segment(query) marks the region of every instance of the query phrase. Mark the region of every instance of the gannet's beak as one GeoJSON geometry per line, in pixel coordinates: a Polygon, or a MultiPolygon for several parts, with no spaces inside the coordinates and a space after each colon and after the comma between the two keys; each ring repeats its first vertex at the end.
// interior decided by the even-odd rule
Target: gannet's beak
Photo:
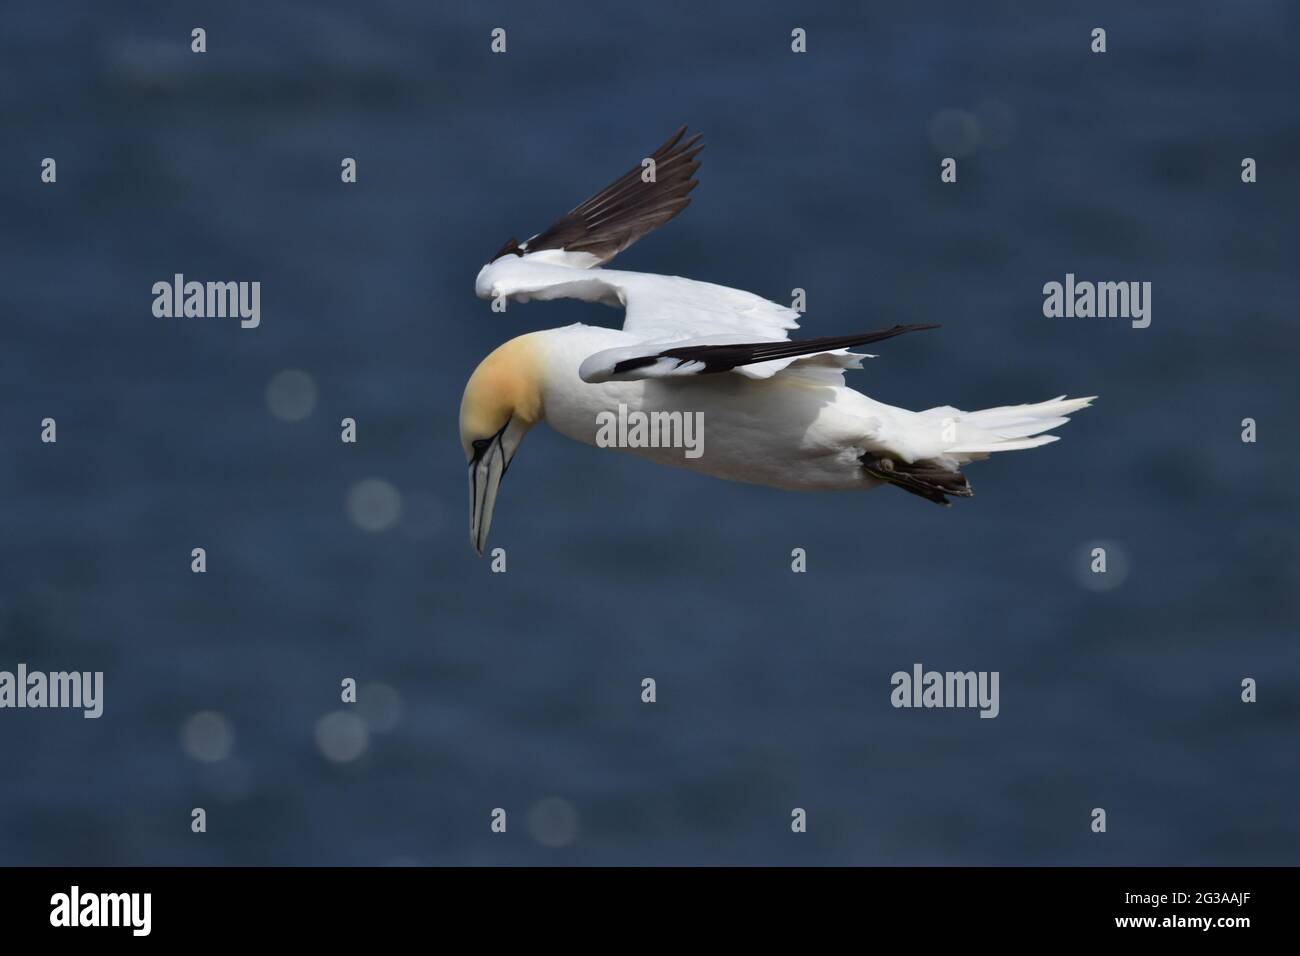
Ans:
{"type": "Polygon", "coordinates": [[[478,555],[482,556],[490,527],[496,498],[501,481],[526,431],[526,427],[517,427],[513,418],[490,439],[475,446],[473,457],[468,466],[470,498],[470,541],[478,555]]]}

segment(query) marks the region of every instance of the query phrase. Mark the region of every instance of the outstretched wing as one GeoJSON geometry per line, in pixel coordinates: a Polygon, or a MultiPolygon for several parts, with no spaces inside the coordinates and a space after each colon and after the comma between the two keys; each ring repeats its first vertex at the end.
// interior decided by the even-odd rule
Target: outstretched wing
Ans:
{"type": "Polygon", "coordinates": [[[476,280],[476,292],[479,298],[523,302],[569,298],[626,308],[623,330],[647,340],[672,340],[724,334],[738,335],[737,342],[765,339],[784,339],[798,324],[798,312],[749,292],[687,278],[596,268],[576,268],[557,260],[570,254],[545,251],[520,257],[506,256],[482,268],[476,280]]]}
{"type": "Polygon", "coordinates": [[[684,126],[653,154],[656,176],[648,183],[639,165],[522,245],[512,238],[480,271],[475,284],[479,298],[520,302],[569,298],[624,308],[628,346],[596,353],[583,363],[583,378],[594,381],[683,376],[732,370],[750,378],[765,378],[794,365],[803,375],[827,382],[842,382],[842,369],[860,367],[861,355],[847,352],[847,348],[927,326],[899,326],[885,332],[791,342],[788,333],[799,326],[798,312],[752,293],[688,278],[604,269],[598,267],[651,230],[675,217],[689,202],[688,194],[695,186],[700,136],[684,139],[684,126]]]}
{"type": "Polygon", "coordinates": [[[607,262],[642,236],[672,219],[689,204],[688,194],[698,184],[694,175],[700,164],[696,156],[702,148],[699,133],[683,141],[686,130],[684,125],[649,157],[654,166],[639,164],[566,214],[542,232],[519,244],[512,237],[490,261],[509,255],[519,257],[548,250],[567,252],[573,266],[586,268],[607,262]]]}
{"type": "Polygon", "coordinates": [[[642,379],[707,375],[735,370],[753,377],[767,377],[799,360],[818,360],[815,365],[843,368],[858,367],[856,360],[864,356],[847,353],[847,349],[894,337],[908,332],[935,329],[938,325],[897,325],[889,329],[852,335],[796,340],[713,344],[698,340],[668,346],[645,344],[607,349],[593,354],[583,361],[578,374],[585,381],[593,383],[642,379]]]}
{"type": "Polygon", "coordinates": [[[686,139],[683,126],[654,153],[655,180],[646,182],[641,165],[633,168],[544,231],[521,244],[511,239],[478,274],[475,291],[480,298],[526,302],[530,299],[573,298],[626,308],[624,330],[647,341],[692,339],[713,335],[735,335],[730,341],[782,340],[798,323],[797,312],[751,293],[691,279],[596,268],[646,233],[672,218],[689,203],[688,193],[695,187],[700,135],[686,139]]]}

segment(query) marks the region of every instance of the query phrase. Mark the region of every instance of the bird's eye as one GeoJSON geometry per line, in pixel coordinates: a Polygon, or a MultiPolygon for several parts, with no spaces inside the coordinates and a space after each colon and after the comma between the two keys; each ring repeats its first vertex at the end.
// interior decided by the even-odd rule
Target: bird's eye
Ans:
{"type": "Polygon", "coordinates": [[[478,452],[482,452],[490,445],[490,439],[482,438],[472,441],[472,447],[478,452]]]}

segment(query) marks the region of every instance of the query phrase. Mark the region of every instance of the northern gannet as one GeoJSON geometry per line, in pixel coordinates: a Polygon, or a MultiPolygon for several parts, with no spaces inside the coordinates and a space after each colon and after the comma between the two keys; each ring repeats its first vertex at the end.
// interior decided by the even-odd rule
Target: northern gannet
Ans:
{"type": "Polygon", "coordinates": [[[860,334],[790,341],[788,332],[798,327],[798,312],[748,292],[681,277],[611,270],[600,267],[645,234],[675,217],[688,203],[699,164],[700,134],[684,140],[684,126],[648,158],[525,243],[510,239],[477,274],[476,295],[496,301],[571,298],[625,308],[622,330],[579,324],[525,334],[505,342],[480,363],[465,386],[460,413],[460,437],[468,463],[471,508],[470,537],[475,550],[482,555],[500,482],[527,431],[542,421],[569,438],[594,446],[609,416],[649,415],[663,425],[675,414],[699,416],[704,430],[703,452],[691,458],[679,447],[627,447],[645,458],[727,479],[793,490],[867,490],[886,483],[940,504],[973,494],[960,466],[995,452],[1033,448],[1057,440],[1042,433],[1065,423],[1069,414],[1088,406],[1093,398],[1065,399],[965,412],[948,405],[915,412],[880,403],[846,386],[843,373],[868,356],[847,349],[936,325],[906,325],[860,334]]]}

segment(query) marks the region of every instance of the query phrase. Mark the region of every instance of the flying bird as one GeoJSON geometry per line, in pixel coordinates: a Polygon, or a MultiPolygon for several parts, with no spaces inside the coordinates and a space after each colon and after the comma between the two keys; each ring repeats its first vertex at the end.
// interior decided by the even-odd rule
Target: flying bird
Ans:
{"type": "Polygon", "coordinates": [[[961,467],[992,453],[1033,448],[1058,439],[1044,433],[1065,423],[1068,415],[1089,405],[1092,398],[1065,399],[967,412],[947,405],[916,412],[880,403],[845,385],[844,372],[872,356],[848,350],[937,325],[902,325],[861,334],[791,339],[799,313],[749,292],[676,276],[611,270],[602,266],[647,233],[676,217],[689,203],[699,166],[700,134],[687,138],[684,126],[644,161],[525,242],[507,241],[476,276],[476,295],[501,302],[570,298],[624,308],[622,330],[581,324],[523,334],[504,343],[480,363],[465,386],[460,413],[460,434],[469,469],[471,545],[482,555],[500,484],[526,433],[541,421],[575,441],[608,447],[615,415],[622,449],[667,464],[741,482],[795,490],[865,490],[888,484],[938,504],[973,494],[961,467]],[[637,416],[661,436],[682,423],[700,423],[700,443],[694,456],[668,442],[633,441],[637,416]]]}

